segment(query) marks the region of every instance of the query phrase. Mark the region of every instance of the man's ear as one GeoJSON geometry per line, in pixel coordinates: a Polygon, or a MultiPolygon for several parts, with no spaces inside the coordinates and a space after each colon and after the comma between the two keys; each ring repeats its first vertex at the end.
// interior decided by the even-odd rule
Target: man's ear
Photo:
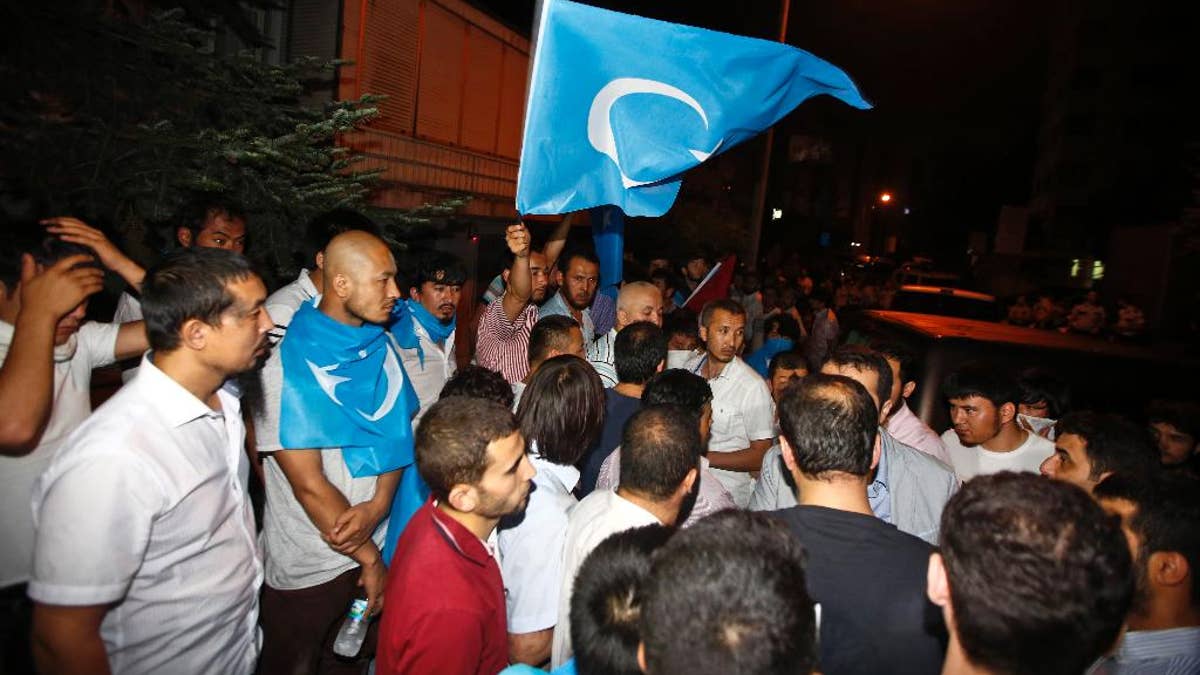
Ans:
{"type": "Polygon", "coordinates": [[[501,275],[503,282],[507,286],[509,281],[510,269],[502,270],[501,275]]]}
{"type": "Polygon", "coordinates": [[[880,421],[880,426],[884,424],[891,414],[893,409],[893,402],[889,400],[881,402],[880,415],[879,417],[880,421]]]}
{"type": "Polygon", "coordinates": [[[701,342],[707,342],[707,327],[702,325],[699,328],[699,334],[701,342]]]}
{"type": "Polygon", "coordinates": [[[561,287],[563,284],[563,274],[556,266],[552,273],[552,278],[555,285],[561,287]]]}
{"type": "Polygon", "coordinates": [[[648,673],[647,662],[645,652],[645,645],[644,641],[639,641],[637,652],[637,659],[639,667],[643,673],[648,673]]]}
{"type": "Polygon", "coordinates": [[[351,295],[350,280],[343,274],[339,273],[334,275],[332,279],[326,279],[326,285],[325,292],[328,293],[331,289],[336,296],[342,299],[346,299],[351,295]]]}
{"type": "Polygon", "coordinates": [[[999,407],[997,412],[1000,419],[1001,424],[1006,424],[1013,421],[1015,419],[1017,411],[1016,405],[1011,402],[1006,402],[999,407]]]}
{"type": "Polygon", "coordinates": [[[188,227],[178,227],[176,231],[177,240],[180,245],[186,248],[193,246],[193,232],[188,227]]]}
{"type": "Polygon", "coordinates": [[[910,397],[915,390],[916,386],[916,381],[911,381],[904,383],[901,393],[902,398],[906,399],[910,397]]]}
{"type": "Polygon", "coordinates": [[[410,298],[415,302],[420,302],[419,291],[416,287],[410,287],[410,298]]]}
{"type": "Polygon", "coordinates": [[[682,489],[679,494],[684,495],[690,494],[698,478],[698,469],[692,468],[686,475],[680,486],[682,489]]]}
{"type": "Polygon", "coordinates": [[[467,513],[473,512],[479,506],[478,492],[475,487],[464,484],[455,484],[449,492],[447,502],[451,507],[460,512],[467,513]]]}
{"type": "Polygon", "coordinates": [[[662,359],[656,366],[655,370],[656,374],[664,371],[666,367],[666,359],[662,359]]]}
{"type": "MultiPolygon", "coordinates": [[[[1185,556],[1175,551],[1156,551],[1150,554],[1147,563],[1147,573],[1150,580],[1155,586],[1172,587],[1187,583],[1190,576],[1190,568],[1185,556]]],[[[1196,584],[1197,580],[1193,578],[1191,583],[1196,584]]]]}
{"type": "Polygon", "coordinates": [[[931,603],[937,606],[948,609],[950,604],[950,592],[943,559],[939,553],[930,553],[927,570],[927,596],[931,603]]]}
{"type": "Polygon", "coordinates": [[[871,469],[874,470],[878,465],[881,455],[881,434],[877,434],[875,439],[871,463],[871,469]]]}
{"type": "Polygon", "coordinates": [[[629,316],[627,311],[621,309],[617,309],[616,316],[617,320],[616,323],[623,326],[628,325],[629,321],[629,316]]]}
{"type": "Polygon", "coordinates": [[[783,458],[785,466],[788,470],[794,474],[799,473],[799,469],[791,446],[786,437],[781,434],[779,440],[781,447],[781,454],[783,458]]]}
{"type": "Polygon", "coordinates": [[[316,268],[323,271],[324,267],[325,258],[323,250],[316,253],[314,260],[316,268]]]}
{"type": "Polygon", "coordinates": [[[207,339],[211,326],[197,318],[193,318],[184,322],[180,330],[180,338],[182,345],[196,351],[200,351],[204,349],[207,343],[207,339]]]}

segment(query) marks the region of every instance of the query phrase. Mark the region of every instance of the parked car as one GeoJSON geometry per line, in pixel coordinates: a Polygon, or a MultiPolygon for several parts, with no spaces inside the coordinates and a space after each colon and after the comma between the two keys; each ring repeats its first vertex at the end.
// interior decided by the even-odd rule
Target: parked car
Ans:
{"type": "Polygon", "coordinates": [[[914,351],[922,360],[915,396],[907,401],[912,411],[939,433],[949,427],[948,410],[940,389],[943,378],[967,361],[984,361],[1014,373],[1032,365],[1050,369],[1070,383],[1072,390],[1072,408],[1114,412],[1138,418],[1151,398],[1195,398],[1195,383],[1200,380],[1200,359],[1182,354],[1108,342],[1097,338],[971,319],[902,312],[872,310],[857,313],[845,323],[845,341],[860,344],[877,337],[900,342],[914,351]]]}

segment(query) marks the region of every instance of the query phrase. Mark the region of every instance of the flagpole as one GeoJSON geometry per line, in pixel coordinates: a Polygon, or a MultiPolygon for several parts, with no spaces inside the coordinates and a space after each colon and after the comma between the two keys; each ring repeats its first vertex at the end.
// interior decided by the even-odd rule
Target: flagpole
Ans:
{"type": "MultiPolygon", "coordinates": [[[[766,139],[766,145],[762,158],[762,162],[760,170],[760,180],[756,188],[756,195],[750,224],[751,238],[748,258],[751,267],[757,270],[758,264],[758,259],[764,216],[770,166],[774,140],[774,125],[767,130],[766,139]]],[[[778,41],[786,44],[786,40],[790,7],[790,0],[782,0],[780,14],[780,21],[778,41]]]]}

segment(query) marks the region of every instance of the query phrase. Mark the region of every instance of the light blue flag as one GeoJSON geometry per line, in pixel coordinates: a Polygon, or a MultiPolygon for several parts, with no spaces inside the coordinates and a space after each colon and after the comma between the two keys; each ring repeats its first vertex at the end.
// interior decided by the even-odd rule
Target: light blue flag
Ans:
{"type": "Polygon", "coordinates": [[[419,407],[417,396],[404,370],[393,338],[380,326],[368,324],[358,327],[347,326],[331,319],[309,302],[298,309],[280,346],[283,369],[280,422],[280,441],[285,449],[340,447],[351,474],[356,477],[376,475],[414,464],[412,419],[419,407]]]}
{"type": "Polygon", "coordinates": [[[618,206],[629,216],[661,216],[669,210],[679,190],[681,173],[763,131],[811,96],[828,93],[859,109],[870,108],[846,72],[807,52],[784,44],[637,17],[562,0],[545,0],[538,29],[515,203],[520,214],[557,214],[608,204],[618,206]]]}

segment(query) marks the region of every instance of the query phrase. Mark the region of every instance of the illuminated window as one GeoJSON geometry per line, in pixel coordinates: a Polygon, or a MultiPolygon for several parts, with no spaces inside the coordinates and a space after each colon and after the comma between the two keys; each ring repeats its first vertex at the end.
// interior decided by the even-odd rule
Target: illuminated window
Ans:
{"type": "Polygon", "coordinates": [[[1104,262],[1097,260],[1093,262],[1091,273],[1092,280],[1098,280],[1103,279],[1105,270],[1104,262]]]}
{"type": "Polygon", "coordinates": [[[1070,274],[1068,275],[1072,278],[1079,276],[1080,268],[1080,259],[1073,259],[1071,265],[1070,274]]]}

